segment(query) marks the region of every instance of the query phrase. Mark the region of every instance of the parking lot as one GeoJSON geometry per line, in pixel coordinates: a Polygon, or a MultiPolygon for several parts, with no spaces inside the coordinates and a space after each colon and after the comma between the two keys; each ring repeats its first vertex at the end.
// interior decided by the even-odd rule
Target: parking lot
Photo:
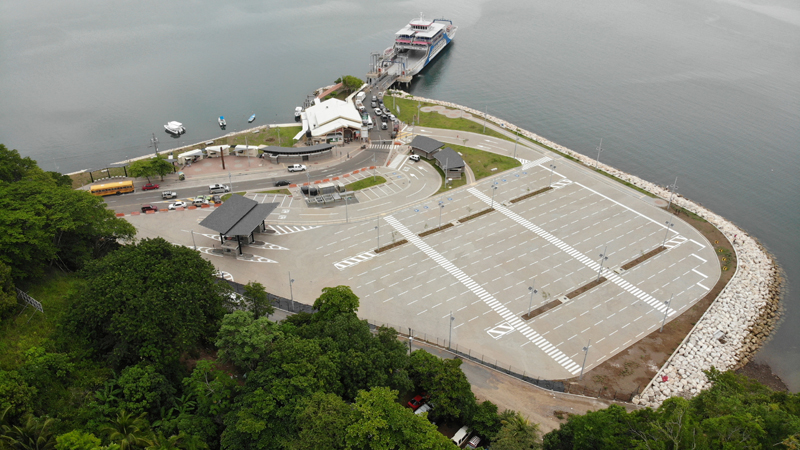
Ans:
{"type": "Polygon", "coordinates": [[[449,338],[452,311],[452,344],[513,366],[514,370],[553,380],[578,376],[587,344],[586,370],[597,365],[660,326],[666,312],[668,321],[703,297],[720,275],[713,248],[692,228],[677,219],[669,227],[670,216],[634,194],[575,166],[559,161],[557,171],[549,168],[553,160],[530,153],[526,165],[445,195],[430,196],[430,189],[418,193],[422,183],[410,174],[424,165],[387,169],[397,182],[362,194],[350,217],[351,223],[313,224],[321,211],[342,218],[341,205],[317,212],[296,199],[289,207],[295,220],[268,218],[275,234],[259,234],[257,245],[245,248],[252,257],[239,259],[212,255],[216,237],[208,230],[201,231],[196,224],[209,210],[130,217],[142,236],[168,234],[172,242],[192,246],[192,226],[195,244],[217,267],[239,281],[260,280],[271,292],[311,304],[324,286],[350,285],[361,300],[360,317],[412,329],[416,336],[439,342],[449,338]],[[601,252],[609,259],[603,260],[605,282],[527,321],[521,316],[597,279],[601,252]],[[494,206],[494,211],[420,239],[419,234],[494,206]],[[613,270],[664,244],[668,249],[626,271],[613,270]],[[508,201],[548,186],[554,189],[512,204],[508,201]],[[404,239],[409,242],[379,254],[374,249],[404,239]],[[176,223],[167,230],[159,223],[165,219],[176,223]],[[532,297],[528,287],[538,290],[532,297]]]}

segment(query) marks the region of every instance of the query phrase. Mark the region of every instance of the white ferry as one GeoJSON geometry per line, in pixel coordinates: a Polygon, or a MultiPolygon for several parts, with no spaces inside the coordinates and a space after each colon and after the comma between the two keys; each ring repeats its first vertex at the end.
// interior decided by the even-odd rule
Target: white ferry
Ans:
{"type": "Polygon", "coordinates": [[[420,13],[420,18],[411,20],[408,25],[395,33],[395,44],[384,52],[384,61],[391,64],[387,69],[391,74],[401,76],[413,76],[417,74],[439,54],[454,38],[458,27],[453,25],[452,21],[443,18],[430,20],[426,19],[420,13]]]}
{"type": "Polygon", "coordinates": [[[185,127],[179,122],[175,121],[171,121],[164,125],[165,130],[170,133],[174,135],[179,135],[185,133],[185,127]]]}

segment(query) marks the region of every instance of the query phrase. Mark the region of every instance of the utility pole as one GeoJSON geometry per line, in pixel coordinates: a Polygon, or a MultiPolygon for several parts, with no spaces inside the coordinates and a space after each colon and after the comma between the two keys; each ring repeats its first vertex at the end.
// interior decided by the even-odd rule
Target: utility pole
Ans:
{"type": "Polygon", "coordinates": [[[597,280],[599,280],[600,277],[603,269],[603,265],[604,261],[608,259],[607,254],[607,245],[606,245],[603,253],[599,255],[600,259],[600,268],[599,268],[597,280]]]}
{"type": "Polygon", "coordinates": [[[292,288],[293,283],[295,280],[291,278],[291,273],[289,272],[290,292],[291,306],[292,312],[294,311],[293,294],[293,286],[292,288]]]}
{"type": "Polygon", "coordinates": [[[670,210],[673,197],[677,189],[677,175],[674,183],[670,188],[671,193],[667,210],[668,211],[670,210]]]}
{"type": "Polygon", "coordinates": [[[158,140],[155,136],[152,132],[151,145],[153,148],[154,146],[155,156],[158,156],[158,148],[157,146],[159,141],[158,140]]]}
{"type": "Polygon", "coordinates": [[[661,327],[660,332],[663,332],[663,330],[668,313],[672,298],[673,298],[674,294],[671,294],[669,301],[665,301],[664,303],[666,308],[665,309],[665,313],[664,318],[663,318],[661,327]]]}
{"type": "Polygon", "coordinates": [[[491,207],[493,210],[494,196],[496,189],[497,191],[497,186],[495,185],[493,185],[492,188],[493,188],[492,193],[491,207]]]}
{"type": "Polygon", "coordinates": [[[528,315],[530,315],[532,304],[533,295],[537,293],[538,291],[539,290],[534,289],[535,282],[535,278],[534,278],[531,285],[528,289],[531,293],[531,295],[529,304],[528,315]]]}
{"type": "Polygon", "coordinates": [[[515,141],[514,154],[513,158],[516,159],[517,146],[519,139],[518,133],[518,129],[516,129],[515,132],[515,141]]]}
{"type": "Polygon", "coordinates": [[[602,137],[600,140],[600,144],[597,149],[598,153],[596,161],[596,168],[598,168],[599,163],[599,159],[600,153],[602,150],[602,137]]]}
{"type": "Polygon", "coordinates": [[[664,240],[662,243],[662,247],[665,246],[669,231],[674,225],[672,222],[672,216],[670,216],[670,220],[666,221],[666,226],[667,224],[664,240]]]}
{"type": "Polygon", "coordinates": [[[439,228],[441,228],[441,216],[445,205],[444,205],[443,201],[439,201],[439,228]]]}
{"type": "Polygon", "coordinates": [[[586,359],[588,355],[588,351],[590,347],[590,344],[591,340],[589,340],[587,344],[587,346],[583,347],[583,351],[585,352],[583,363],[581,369],[579,380],[582,380],[586,359]]]}
{"type": "Polygon", "coordinates": [[[375,248],[380,248],[379,240],[380,236],[379,226],[380,224],[380,216],[378,216],[377,219],[377,225],[375,228],[377,232],[377,237],[376,235],[377,241],[377,247],[375,248]]]}
{"type": "Polygon", "coordinates": [[[449,349],[451,349],[452,331],[452,324],[455,319],[452,314],[452,309],[450,312],[449,329],[448,348],[449,349]]]}

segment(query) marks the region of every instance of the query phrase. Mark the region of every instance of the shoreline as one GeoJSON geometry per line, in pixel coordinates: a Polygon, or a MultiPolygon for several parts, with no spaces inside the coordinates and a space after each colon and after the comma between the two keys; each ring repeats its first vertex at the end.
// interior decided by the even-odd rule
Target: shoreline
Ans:
{"type": "MultiPolygon", "coordinates": [[[[657,407],[666,399],[675,395],[693,396],[711,385],[702,371],[714,367],[722,371],[740,369],[753,360],[758,350],[769,340],[781,317],[781,300],[785,286],[782,272],[775,259],[758,240],[729,220],[678,194],[674,198],[673,203],[701,217],[715,227],[732,243],[738,263],[735,274],[641,393],[633,399],[633,403],[644,406],[657,407]],[[725,333],[723,339],[713,339],[717,332],[725,333]]],[[[404,91],[394,90],[405,98],[463,110],[509,130],[519,130],[519,134],[576,160],[587,167],[594,165],[595,161],[588,157],[499,118],[459,104],[410,95],[404,91]]],[[[669,198],[670,192],[662,187],[600,162],[598,168],[609,174],[661,198],[669,198]]]]}

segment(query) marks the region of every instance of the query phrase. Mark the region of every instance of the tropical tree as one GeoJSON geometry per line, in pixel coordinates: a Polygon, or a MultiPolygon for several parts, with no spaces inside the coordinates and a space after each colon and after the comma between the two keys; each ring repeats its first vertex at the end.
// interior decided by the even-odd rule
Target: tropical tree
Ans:
{"type": "Polygon", "coordinates": [[[12,426],[4,425],[2,434],[0,440],[13,449],[24,450],[47,450],[55,448],[56,441],[51,429],[54,421],[50,418],[39,419],[30,414],[24,417],[22,424],[12,426]]]}
{"type": "Polygon", "coordinates": [[[94,450],[102,448],[101,440],[92,433],[88,433],[78,430],[75,430],[61,435],[56,438],[55,450],[94,450]]]}
{"type": "Polygon", "coordinates": [[[541,448],[539,441],[539,430],[537,424],[532,424],[525,418],[518,413],[513,414],[513,415],[502,420],[502,426],[492,444],[492,449],[507,450],[536,450],[541,448]]]}
{"type": "Polygon", "coordinates": [[[0,319],[3,319],[9,315],[17,307],[18,303],[15,287],[12,276],[12,272],[10,267],[2,262],[0,262],[0,319]]]}
{"type": "Polygon", "coordinates": [[[233,313],[225,315],[222,321],[217,335],[216,346],[219,350],[218,355],[222,362],[231,362],[239,368],[246,371],[254,370],[262,362],[275,346],[275,342],[283,338],[282,327],[270,321],[265,316],[256,320],[253,313],[248,311],[234,311],[233,313]]]}
{"type": "Polygon", "coordinates": [[[161,368],[176,363],[181,355],[210,340],[215,335],[224,312],[222,305],[222,289],[214,276],[216,270],[213,265],[189,248],[171,244],[161,238],[143,240],[124,247],[102,259],[88,264],[82,273],[85,281],[74,294],[70,306],[67,331],[75,335],[84,337],[91,348],[109,361],[113,368],[121,368],[144,361],[157,365],[160,372],[166,373],[161,368]]]}
{"type": "Polygon", "coordinates": [[[152,434],[149,429],[149,425],[145,417],[146,413],[135,416],[125,411],[120,411],[117,415],[115,419],[105,426],[101,427],[101,431],[107,434],[110,441],[119,445],[121,450],[128,450],[147,447],[153,438],[152,434]]]}
{"type": "Polygon", "coordinates": [[[249,282],[244,288],[244,298],[249,304],[255,319],[257,319],[263,315],[269,316],[274,313],[275,310],[269,301],[269,298],[265,288],[260,282],[249,282]]]}
{"type": "Polygon", "coordinates": [[[152,176],[159,175],[154,164],[152,164],[151,159],[140,159],[132,162],[128,167],[128,172],[132,177],[137,178],[146,177],[149,183],[151,182],[150,177],[152,176]]]}
{"type": "Polygon", "coordinates": [[[176,170],[173,164],[166,160],[165,156],[159,154],[155,157],[148,160],[152,168],[153,173],[160,176],[162,181],[165,174],[166,175],[172,173],[176,170]]]}
{"type": "Polygon", "coordinates": [[[436,413],[438,417],[470,423],[477,408],[477,403],[469,382],[460,367],[463,362],[459,359],[442,359],[421,349],[412,352],[409,364],[409,374],[414,384],[419,390],[428,394],[430,402],[436,406],[436,413]]]}

